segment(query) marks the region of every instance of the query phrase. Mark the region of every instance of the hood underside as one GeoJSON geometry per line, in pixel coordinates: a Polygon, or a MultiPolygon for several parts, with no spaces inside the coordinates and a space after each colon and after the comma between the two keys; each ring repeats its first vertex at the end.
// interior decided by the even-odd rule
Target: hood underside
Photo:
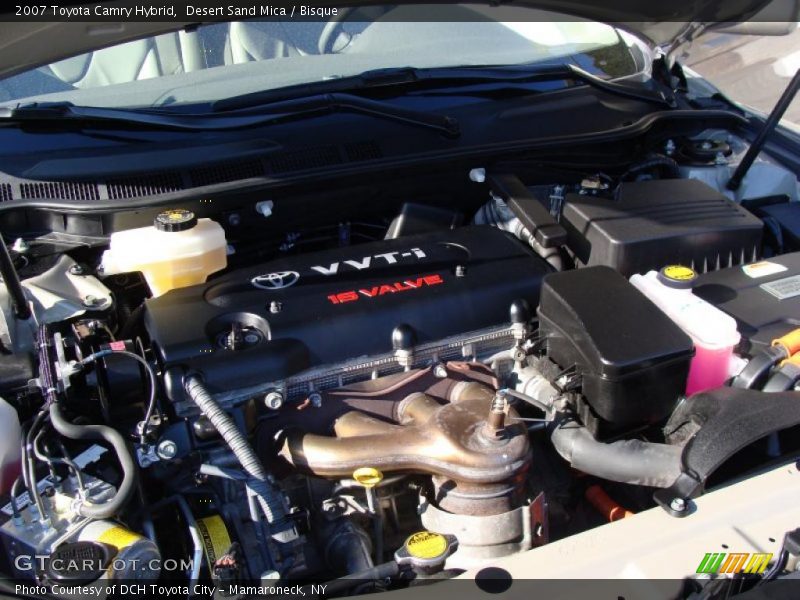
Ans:
{"type": "MultiPolygon", "coordinates": [[[[599,3],[594,0],[522,0],[510,6],[550,11],[573,17],[608,23],[623,28],[659,46],[669,45],[682,40],[692,26],[765,20],[794,20],[798,0],[674,0],[668,3],[643,3],[639,0],[609,0],[599,3]]],[[[8,20],[0,23],[0,79],[5,77],[80,54],[132,40],[193,27],[209,22],[231,20],[231,16],[199,21],[179,20],[187,17],[186,4],[178,3],[175,7],[175,20],[161,22],[139,21],[114,22],[95,15],[95,7],[112,7],[118,9],[128,3],[106,2],[90,6],[91,16],[76,18],[85,20],[23,22],[8,20]]],[[[386,3],[371,1],[340,1],[318,0],[316,6],[336,8],[367,6],[386,3]]],[[[487,6],[496,2],[473,2],[468,4],[487,6]]],[[[421,4],[420,20],[425,21],[425,10],[421,4]]],[[[392,5],[419,3],[394,1],[392,5]]],[[[500,12],[508,3],[496,8],[500,12]]],[[[459,4],[453,1],[439,4],[459,4]]],[[[503,20],[503,15],[498,13],[498,20],[503,20]]]]}

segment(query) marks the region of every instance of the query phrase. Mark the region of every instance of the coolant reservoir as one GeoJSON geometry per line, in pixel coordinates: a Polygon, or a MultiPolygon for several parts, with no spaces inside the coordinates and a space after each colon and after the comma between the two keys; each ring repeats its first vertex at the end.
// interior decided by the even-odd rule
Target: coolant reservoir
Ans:
{"type": "Polygon", "coordinates": [[[691,288],[697,276],[693,270],[687,267],[672,265],[658,271],[651,271],[644,275],[635,275],[629,280],[663,311],[693,339],[696,353],[691,363],[686,390],[687,395],[722,386],[731,375],[733,352],[740,339],[735,319],[694,294],[691,288]]]}
{"type": "Polygon", "coordinates": [[[9,492],[14,481],[19,475],[21,471],[21,440],[22,432],[17,412],[8,402],[0,397],[0,494],[5,494],[9,492]]]}
{"type": "Polygon", "coordinates": [[[105,275],[138,271],[142,272],[154,297],[159,296],[172,289],[204,283],[209,275],[226,267],[226,241],[223,228],[213,220],[205,218],[199,219],[189,210],[175,209],[160,213],[155,219],[153,226],[117,232],[111,235],[110,249],[103,254],[102,268],[105,275]]]}

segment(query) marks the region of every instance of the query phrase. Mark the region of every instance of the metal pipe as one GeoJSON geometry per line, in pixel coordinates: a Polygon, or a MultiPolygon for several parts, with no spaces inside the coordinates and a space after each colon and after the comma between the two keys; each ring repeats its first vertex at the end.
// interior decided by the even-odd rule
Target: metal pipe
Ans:
{"type": "Polygon", "coordinates": [[[391,435],[400,431],[400,426],[389,423],[356,411],[351,411],[338,418],[334,424],[334,432],[338,438],[346,438],[367,435],[391,435]]]}
{"type": "Polygon", "coordinates": [[[763,148],[767,138],[773,131],[788,108],[800,88],[800,68],[793,77],[778,100],[775,106],[768,116],[763,127],[745,154],[725,187],[733,191],[738,190],[743,180],[756,158],[763,148]]]}
{"type": "Polygon", "coordinates": [[[376,487],[370,486],[365,486],[365,491],[368,509],[372,516],[375,542],[375,562],[378,563],[382,560],[383,550],[383,516],[382,509],[378,500],[376,487]]]}
{"type": "Polygon", "coordinates": [[[397,417],[404,426],[397,426],[360,415],[347,413],[340,418],[336,426],[337,432],[346,432],[347,437],[330,437],[295,431],[288,431],[280,454],[297,468],[321,477],[348,477],[355,470],[366,465],[387,472],[414,470],[448,477],[454,480],[479,484],[505,481],[525,468],[529,462],[530,447],[525,426],[516,420],[518,415],[509,407],[509,422],[501,439],[488,435],[485,425],[494,395],[494,390],[476,382],[452,386],[448,404],[440,405],[424,394],[412,394],[399,404],[397,417]]]}
{"type": "Polygon", "coordinates": [[[0,275],[5,283],[7,289],[11,300],[15,316],[20,320],[28,320],[31,316],[31,311],[26,299],[22,285],[2,236],[0,233],[0,275]]]}

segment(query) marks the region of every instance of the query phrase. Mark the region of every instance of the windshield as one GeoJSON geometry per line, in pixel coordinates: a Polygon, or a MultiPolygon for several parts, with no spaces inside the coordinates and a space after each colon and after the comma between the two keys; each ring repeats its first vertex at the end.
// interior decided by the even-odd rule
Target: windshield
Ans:
{"type": "Polygon", "coordinates": [[[435,20],[421,21],[419,7],[374,6],[345,10],[329,21],[236,21],[205,25],[195,30],[170,33],[126,43],[70,58],[0,81],[0,102],[68,101],[78,105],[116,107],[155,107],[212,101],[241,94],[356,75],[370,70],[403,67],[423,68],[528,64],[532,63],[573,64],[608,80],[637,74],[645,63],[642,43],[608,25],[524,8],[436,5],[435,20]]]}

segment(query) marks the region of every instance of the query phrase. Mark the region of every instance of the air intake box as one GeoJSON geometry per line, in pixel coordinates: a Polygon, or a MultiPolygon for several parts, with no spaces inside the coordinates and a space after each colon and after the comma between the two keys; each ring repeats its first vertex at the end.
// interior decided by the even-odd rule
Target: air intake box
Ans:
{"type": "Polygon", "coordinates": [[[678,398],[685,390],[690,361],[694,353],[692,341],[671,319],[621,275],[609,267],[598,266],[548,275],[544,278],[539,308],[540,332],[545,339],[548,356],[565,370],[575,365],[582,378],[582,393],[595,416],[616,426],[628,426],[655,422],[670,414],[678,398]]]}
{"type": "Polygon", "coordinates": [[[689,266],[700,272],[706,272],[755,260],[759,255],[762,232],[762,221],[703,182],[690,179],[675,179],[621,183],[616,199],[600,198],[571,194],[566,196],[561,223],[568,230],[570,247],[583,265],[608,265],[626,276],[658,269],[668,264],[681,264],[689,266]]]}

